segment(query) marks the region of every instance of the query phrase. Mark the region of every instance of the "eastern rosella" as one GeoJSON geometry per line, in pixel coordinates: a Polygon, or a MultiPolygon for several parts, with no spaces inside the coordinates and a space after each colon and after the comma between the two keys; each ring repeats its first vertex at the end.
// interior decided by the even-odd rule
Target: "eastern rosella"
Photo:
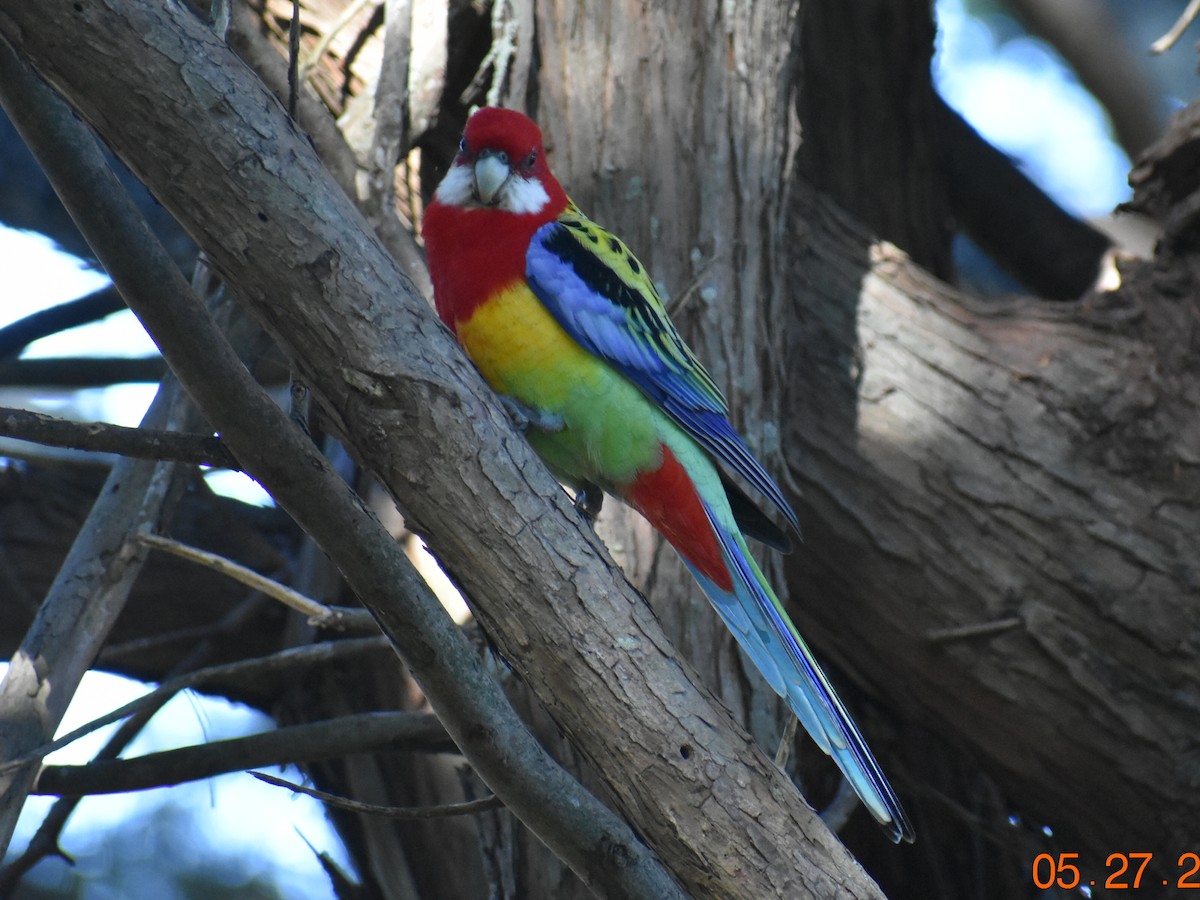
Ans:
{"type": "Polygon", "coordinates": [[[547,166],[539,128],[522,113],[487,107],[470,117],[456,158],[425,212],[423,232],[437,310],[488,383],[523,421],[528,439],[558,478],[594,504],[606,491],[634,507],[674,546],[746,653],[824,751],[830,753],[871,812],[897,841],[914,838],[910,823],[862,737],[751,556],[744,534],[786,550],[790,540],[717,466],[726,466],[763,494],[796,527],[796,516],[778,487],[731,426],[722,394],[668,319],[662,301],[642,265],[620,240],[588,219],[572,203],[547,166]]]}

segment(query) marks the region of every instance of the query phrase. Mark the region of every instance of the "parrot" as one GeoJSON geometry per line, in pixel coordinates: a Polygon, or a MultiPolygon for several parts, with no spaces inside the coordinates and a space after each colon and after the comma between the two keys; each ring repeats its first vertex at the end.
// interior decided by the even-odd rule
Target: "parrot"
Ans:
{"type": "Polygon", "coordinates": [[[765,499],[798,534],[798,518],[780,489],[730,423],[727,401],[670,320],[660,294],[643,266],[620,239],[586,217],[569,198],[548,167],[541,131],[531,119],[516,110],[485,106],[470,115],[455,158],[423,213],[422,233],[437,313],[555,477],[575,492],[577,506],[591,520],[606,493],[637,509],[677,552],[755,667],[788,705],[821,749],[832,757],[867,808],[895,842],[914,840],[914,831],[898,799],[846,709],[774,593],[749,550],[747,537],[784,551],[791,549],[791,535],[760,508],[765,499]],[[738,475],[763,498],[755,502],[727,473],[738,475]]]}

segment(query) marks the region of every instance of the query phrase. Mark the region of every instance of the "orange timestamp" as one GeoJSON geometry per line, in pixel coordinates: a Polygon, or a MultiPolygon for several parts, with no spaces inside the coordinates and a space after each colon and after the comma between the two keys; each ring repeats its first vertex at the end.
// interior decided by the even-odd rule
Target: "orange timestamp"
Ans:
{"type": "MultiPolygon", "coordinates": [[[[1102,886],[1097,880],[1086,881],[1078,863],[1079,854],[1075,852],[1062,852],[1055,856],[1049,853],[1041,853],[1034,857],[1032,865],[1032,878],[1035,887],[1041,890],[1057,887],[1066,890],[1072,890],[1086,884],[1090,886],[1102,886]]],[[[1116,852],[1109,855],[1105,863],[1103,887],[1111,890],[1136,889],[1157,884],[1157,879],[1143,878],[1155,855],[1151,852],[1116,852]]],[[[1173,875],[1175,889],[1200,889],[1200,854],[1188,851],[1179,855],[1173,875]]],[[[1168,878],[1160,882],[1165,886],[1172,884],[1168,878]]]]}

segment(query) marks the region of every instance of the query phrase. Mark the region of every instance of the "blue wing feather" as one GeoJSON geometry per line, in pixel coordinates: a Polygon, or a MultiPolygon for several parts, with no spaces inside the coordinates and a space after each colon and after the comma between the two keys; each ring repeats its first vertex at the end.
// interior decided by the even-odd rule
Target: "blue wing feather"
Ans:
{"type": "Polygon", "coordinates": [[[764,469],[729,422],[726,400],[669,320],[664,305],[642,267],[622,243],[571,207],[556,221],[543,226],[534,234],[526,258],[526,275],[532,290],[564,329],[584,348],[610,362],[719,460],[739,474],[779,508],[796,530],[799,522],[775,481],[764,469]]]}

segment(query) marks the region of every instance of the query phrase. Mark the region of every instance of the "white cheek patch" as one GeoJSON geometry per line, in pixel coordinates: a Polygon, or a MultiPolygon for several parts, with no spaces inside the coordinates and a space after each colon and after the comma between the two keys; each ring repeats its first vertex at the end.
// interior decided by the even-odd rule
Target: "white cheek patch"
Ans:
{"type": "MultiPolygon", "coordinates": [[[[527,179],[514,174],[505,183],[498,196],[496,207],[515,214],[535,214],[541,212],[549,201],[549,196],[540,182],[535,179],[527,179]]],[[[435,191],[436,200],[446,206],[467,207],[481,207],[476,195],[473,169],[467,165],[453,165],[435,191]]]]}
{"type": "Polygon", "coordinates": [[[471,168],[465,165],[453,165],[435,191],[435,197],[437,201],[447,206],[457,206],[461,207],[473,204],[474,178],[471,168]]]}
{"type": "Polygon", "coordinates": [[[499,206],[509,212],[519,214],[535,214],[542,211],[550,199],[543,185],[537,180],[524,178],[514,174],[510,177],[502,190],[499,206]]]}

